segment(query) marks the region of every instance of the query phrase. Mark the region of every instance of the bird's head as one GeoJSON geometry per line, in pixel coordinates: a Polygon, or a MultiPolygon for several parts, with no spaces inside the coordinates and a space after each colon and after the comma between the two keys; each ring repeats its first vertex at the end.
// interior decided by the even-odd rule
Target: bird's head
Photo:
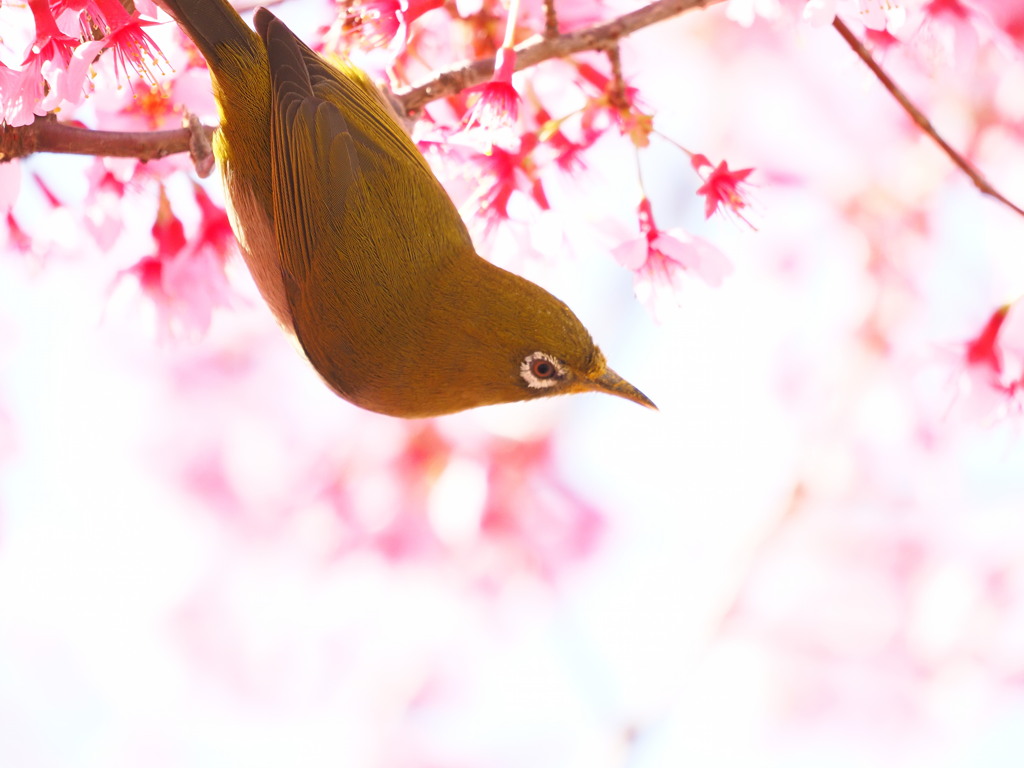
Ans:
{"type": "Polygon", "coordinates": [[[584,325],[564,303],[536,284],[480,260],[485,267],[480,273],[463,275],[456,285],[437,292],[429,330],[418,341],[422,349],[434,350],[428,362],[421,359],[421,369],[435,385],[419,387],[431,412],[449,412],[477,406],[583,392],[604,392],[656,409],[653,401],[611,369],[584,325]]]}

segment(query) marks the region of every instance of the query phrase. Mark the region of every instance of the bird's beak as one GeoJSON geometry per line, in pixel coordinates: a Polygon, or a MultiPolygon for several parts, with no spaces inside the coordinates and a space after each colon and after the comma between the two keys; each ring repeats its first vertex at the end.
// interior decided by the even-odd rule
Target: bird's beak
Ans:
{"type": "Polygon", "coordinates": [[[592,389],[621,397],[652,409],[658,410],[656,405],[649,398],[627,381],[610,369],[606,369],[600,376],[589,379],[592,389]]]}

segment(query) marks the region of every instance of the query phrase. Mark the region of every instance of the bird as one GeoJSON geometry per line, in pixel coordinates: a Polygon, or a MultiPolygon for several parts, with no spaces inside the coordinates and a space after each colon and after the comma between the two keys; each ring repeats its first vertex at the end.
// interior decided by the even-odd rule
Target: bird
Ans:
{"type": "Polygon", "coordinates": [[[567,305],[536,284],[481,258],[455,205],[397,119],[394,109],[366,74],[345,58],[320,56],[268,10],[256,9],[251,29],[227,0],[160,0],[162,4],[197,47],[208,64],[220,120],[212,145],[222,176],[227,212],[242,254],[260,292],[283,329],[293,336],[316,372],[337,395],[363,409],[400,418],[428,418],[482,406],[578,392],[604,392],[656,409],[651,400],[612,370],[580,320],[567,305]]]}

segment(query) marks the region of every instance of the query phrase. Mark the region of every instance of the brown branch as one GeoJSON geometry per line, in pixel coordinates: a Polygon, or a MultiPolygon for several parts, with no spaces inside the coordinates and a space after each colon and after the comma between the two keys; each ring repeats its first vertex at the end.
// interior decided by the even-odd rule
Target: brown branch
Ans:
{"type": "Polygon", "coordinates": [[[17,127],[0,126],[0,162],[21,158],[36,152],[46,152],[116,157],[130,157],[148,161],[183,152],[191,152],[198,168],[202,169],[209,162],[205,150],[215,129],[194,123],[189,127],[170,130],[141,132],[100,131],[58,122],[51,117],[41,117],[30,125],[17,127]]]}
{"type": "Polygon", "coordinates": [[[626,86],[621,63],[621,52],[618,45],[614,45],[607,48],[605,52],[609,61],[611,72],[611,87],[609,91],[609,101],[612,106],[621,111],[629,111],[630,105],[626,93],[626,86]]]}
{"type": "Polygon", "coordinates": [[[555,0],[544,0],[543,5],[545,16],[545,23],[544,36],[547,38],[553,38],[558,36],[558,23],[557,12],[555,6],[555,0]]]}
{"type": "MultiPolygon", "coordinates": [[[[717,4],[723,0],[656,0],[658,1],[606,23],[555,37],[536,36],[516,46],[516,71],[526,69],[546,60],[565,57],[582,51],[606,49],[618,40],[638,30],[691,10],[717,4]]],[[[467,88],[484,82],[494,74],[494,58],[487,58],[455,66],[440,72],[427,81],[395,93],[396,98],[402,103],[407,113],[414,114],[431,101],[458,93],[467,88]]]]}
{"type": "Polygon", "coordinates": [[[1006,198],[991,185],[978,170],[943,138],[928,119],[910,100],[907,96],[874,59],[869,51],[837,15],[832,24],[846,42],[868,67],[922,131],[932,139],[947,156],[973,183],[979,191],[996,199],[1020,215],[1024,216],[1024,210],[1006,198]]]}

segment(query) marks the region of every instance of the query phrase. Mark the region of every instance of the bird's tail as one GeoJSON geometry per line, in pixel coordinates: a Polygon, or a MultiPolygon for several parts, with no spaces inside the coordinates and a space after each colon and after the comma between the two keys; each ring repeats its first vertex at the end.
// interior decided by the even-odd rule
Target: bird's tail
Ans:
{"type": "Polygon", "coordinates": [[[160,0],[160,4],[172,15],[200,50],[204,57],[215,71],[223,62],[229,50],[237,54],[241,49],[262,47],[258,38],[227,0],[160,0]]]}

